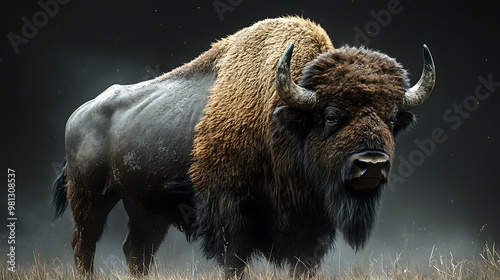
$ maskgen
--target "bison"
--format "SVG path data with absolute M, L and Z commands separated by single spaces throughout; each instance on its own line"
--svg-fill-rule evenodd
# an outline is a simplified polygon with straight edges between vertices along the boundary
M 69 202 L 74 222 L 74 230 L 71 240 L 76 266 L 84 273 L 92 272 L 96 245 L 102 233 L 107 214 L 121 199 L 128 215 L 128 230 L 123 249 L 130 272 L 134 274 L 146 274 L 152 257 L 172 224 L 185 232 L 188 239 L 199 240 L 204 254 L 224 267 L 227 275 L 240 274 L 253 255 L 262 255 L 277 265 L 289 264 L 297 274 L 314 273 L 326 253 L 332 248 L 338 232 L 356 250 L 364 246 L 372 230 L 384 187 L 387 183 L 395 148 L 395 137 L 416 122 L 410 110 L 422 104 L 432 91 L 435 81 L 434 63 L 427 47 L 423 47 L 424 67 L 419 81 L 410 88 L 407 73 L 399 63 L 385 54 L 362 47 L 334 47 L 326 32 L 312 21 L 298 17 L 282 17 L 258 22 L 212 44 L 211 48 L 192 61 L 157 78 L 132 85 L 114 85 L 76 110 L 66 123 L 65 144 L 66 156 L 61 174 L 55 181 L 53 202 L 56 208 L 56 217 L 62 214 Z

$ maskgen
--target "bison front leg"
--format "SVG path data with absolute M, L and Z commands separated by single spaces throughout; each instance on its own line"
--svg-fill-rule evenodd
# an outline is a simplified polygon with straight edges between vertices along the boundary
M 250 259 L 251 252 L 251 248 L 248 248 L 248 246 L 243 244 L 237 239 L 239 237 L 232 235 L 226 235 L 223 232 L 224 247 L 223 245 L 224 251 L 221 255 L 223 258 L 222 260 L 218 260 L 219 264 L 224 267 L 225 277 L 227 279 L 241 278 L 246 267 Z M 244 236 L 242 240 L 245 240 Z M 225 231 L 225 229 L 222 230 Z
M 215 258 L 219 265 L 224 268 L 226 279 L 240 278 L 249 260 L 252 253 L 255 249 L 255 221 L 252 217 L 251 210 L 246 201 L 240 198 L 227 196 L 222 198 L 209 197 L 205 199 L 201 194 L 198 198 L 197 209 L 197 216 L 195 224 L 195 233 L 198 238 L 201 238 L 201 245 L 204 252 L 208 258 Z
M 303 277 L 310 278 L 314 278 L 319 270 L 321 262 L 330 249 L 335 237 L 335 232 L 330 232 L 302 243 L 301 246 L 294 248 L 295 252 L 287 257 L 286 258 L 288 264 L 290 264 L 290 272 L 293 279 L 302 279 Z

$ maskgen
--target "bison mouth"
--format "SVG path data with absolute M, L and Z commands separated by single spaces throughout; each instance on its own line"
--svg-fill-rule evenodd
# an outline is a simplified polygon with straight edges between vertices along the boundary
M 357 191 L 366 192 L 372 191 L 381 185 L 387 182 L 387 179 L 390 167 L 389 156 L 385 153 L 377 151 L 365 151 L 353 154 L 349 159 L 348 163 L 349 173 L 348 185 Z
M 370 191 L 378 187 L 381 183 L 385 183 L 386 180 L 384 180 L 380 178 L 355 178 L 350 181 L 349 184 L 352 188 L 358 191 L 364 191 L 362 192 Z

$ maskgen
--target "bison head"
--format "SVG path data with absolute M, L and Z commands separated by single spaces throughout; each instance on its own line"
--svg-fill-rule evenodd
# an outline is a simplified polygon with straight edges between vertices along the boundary
M 299 187 L 322 199 L 329 218 L 336 228 L 342 232 L 347 242 L 356 249 L 363 246 L 372 229 L 381 194 L 384 186 L 388 181 L 391 164 L 394 154 L 394 138 L 414 123 L 416 117 L 408 111 L 423 103 L 430 94 L 435 82 L 435 70 L 432 58 L 428 48 L 423 45 L 424 61 L 423 72 L 419 80 L 413 87 L 409 87 L 407 72 L 393 59 L 381 53 L 363 48 L 344 47 L 321 54 L 302 69 L 302 76 L 298 85 L 294 82 L 290 74 L 290 65 L 293 49 L 292 43 L 284 53 L 277 65 L 275 76 L 276 91 L 284 106 L 278 107 L 273 114 L 275 125 L 273 131 L 274 141 L 282 148 L 276 148 L 274 152 L 281 153 L 278 157 L 293 161 L 290 180 L 294 180 Z M 283 149 L 289 150 L 284 155 Z

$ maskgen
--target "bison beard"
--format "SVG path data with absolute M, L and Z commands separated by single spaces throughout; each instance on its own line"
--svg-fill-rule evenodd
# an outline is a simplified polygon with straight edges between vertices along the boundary
M 383 192 L 383 186 L 379 186 L 374 190 L 368 193 L 359 193 L 345 186 L 345 180 L 340 179 L 334 184 L 327 183 L 323 185 L 325 191 L 331 202 L 328 208 L 330 215 L 337 225 L 337 229 L 341 231 L 347 243 L 356 250 L 363 248 L 372 230 L 380 203 L 380 199 Z M 343 173 L 348 172 L 343 168 Z

